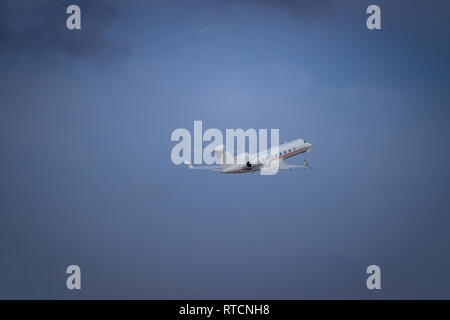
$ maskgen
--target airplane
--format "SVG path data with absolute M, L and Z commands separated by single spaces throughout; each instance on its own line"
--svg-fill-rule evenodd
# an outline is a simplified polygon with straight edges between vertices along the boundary
M 310 169 L 312 168 L 309 163 L 305 160 L 303 165 L 291 164 L 284 161 L 286 159 L 302 153 L 310 152 L 312 144 L 302 139 L 296 139 L 264 151 L 251 155 L 247 153 L 241 154 L 234 158 L 232 156 L 229 152 L 225 151 L 224 145 L 220 145 L 214 149 L 215 155 L 218 161 L 222 165 L 216 166 L 194 166 L 188 161 L 183 162 L 191 169 L 201 169 L 219 171 L 222 173 L 231 174 L 246 173 L 264 170 L 273 170 L 274 161 L 278 161 L 278 170 L 291 170 L 294 168 L 301 168 Z M 226 160 L 228 159 L 233 159 L 230 161 Z

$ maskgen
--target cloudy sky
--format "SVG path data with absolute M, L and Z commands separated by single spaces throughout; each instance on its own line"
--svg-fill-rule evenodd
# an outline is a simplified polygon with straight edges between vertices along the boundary
M 449 32 L 450 6 L 448 1 L 411 1 L 257 0 L 114 1 L 0 0 L 0 298 L 269 299 L 342 298 L 450 298 L 450 209 L 450 152 L 448 147 L 450 111 L 450 53 Z M 227 175 L 206 171 L 190 171 L 171 162 L 171 132 L 178 127 L 193 130 L 194 120 L 202 120 L 204 128 L 280 128 L 280 140 L 303 138 L 313 143 L 312 153 L 289 160 L 294 164 L 306 159 L 314 166 L 310 171 L 283 172 L 271 177 L 257 174 Z M 382 289 L 376 292 L 366 289 L 366 268 L 373 263 L 382 267 Z M 371 31 L 366 28 L 366 7 L 378 3 L 382 13 L 382 30 Z M 82 269 L 82 290 L 66 290 L 66 268 L 73 263 Z M 78 4 L 82 11 L 81 31 L 66 30 L 67 5 Z

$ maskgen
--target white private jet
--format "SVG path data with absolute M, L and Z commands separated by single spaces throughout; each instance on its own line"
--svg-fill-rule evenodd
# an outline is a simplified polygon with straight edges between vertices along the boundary
M 191 169 L 203 169 L 217 171 L 224 173 L 244 173 L 265 170 L 271 170 L 272 167 L 278 163 L 278 170 L 291 170 L 294 168 L 299 168 L 312 169 L 309 164 L 305 159 L 303 165 L 289 164 L 283 160 L 302 153 L 310 152 L 312 144 L 302 139 L 297 139 L 264 151 L 250 155 L 246 153 L 241 154 L 234 158 L 230 153 L 225 151 L 224 145 L 216 147 L 214 151 L 217 159 L 221 166 L 194 166 L 189 162 L 185 160 L 185 164 Z M 230 161 L 227 159 L 233 159 Z

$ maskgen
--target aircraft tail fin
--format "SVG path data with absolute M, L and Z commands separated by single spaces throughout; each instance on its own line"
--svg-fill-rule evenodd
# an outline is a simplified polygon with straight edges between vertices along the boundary
M 232 154 L 226 151 L 225 152 L 225 147 L 224 145 L 220 145 L 214 149 L 216 158 L 217 158 L 218 162 L 222 167 L 223 170 L 234 163 L 234 158 Z

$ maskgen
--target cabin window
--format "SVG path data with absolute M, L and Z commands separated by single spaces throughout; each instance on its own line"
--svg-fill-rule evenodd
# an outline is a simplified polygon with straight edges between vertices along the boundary
M 286 151 L 284 151 L 284 154 L 286 154 Z
M 282 154 L 280 151 L 279 155 L 281 156 Z
M 290 152 L 291 152 L 291 149 L 287 150 Z

